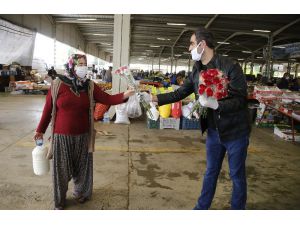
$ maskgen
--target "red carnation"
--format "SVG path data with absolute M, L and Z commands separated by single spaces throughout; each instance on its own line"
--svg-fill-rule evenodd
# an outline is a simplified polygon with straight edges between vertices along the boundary
M 215 95 L 216 99 L 218 100 L 222 98 L 223 97 L 223 93 L 221 92 L 217 92 Z
M 214 77 L 216 78 L 213 78 L 213 84 L 217 84 L 216 85 L 220 83 L 221 81 L 218 77 Z
M 200 95 L 203 95 L 206 88 L 206 86 L 202 84 L 199 86 L 199 90 L 198 91 Z
M 214 96 L 213 95 L 213 90 L 209 87 L 208 88 L 207 87 L 205 91 L 206 91 L 207 98 L 208 97 Z
M 220 83 L 218 84 L 217 85 L 217 89 L 219 90 L 223 90 L 224 88 L 224 86 Z
M 212 78 L 210 75 L 207 71 L 203 71 L 201 74 L 201 75 L 203 78 L 203 79 L 207 80 Z
M 213 83 L 209 80 L 204 80 L 205 85 L 207 86 L 211 86 Z
M 219 71 L 216 69 L 210 69 L 207 71 L 209 75 L 213 77 L 219 74 Z

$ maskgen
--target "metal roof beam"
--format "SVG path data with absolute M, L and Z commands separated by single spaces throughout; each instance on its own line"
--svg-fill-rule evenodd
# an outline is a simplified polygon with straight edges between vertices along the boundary
M 269 38 L 269 35 L 260 33 L 250 32 L 236 32 L 234 33 L 224 40 L 223 42 L 226 42 L 233 38 L 233 37 L 241 35 L 246 35 L 259 36 L 267 38 Z M 216 50 L 223 44 L 219 44 L 215 49 Z
M 300 20 L 300 18 L 297 19 L 288 24 L 284 26 L 272 33 L 272 37 L 275 37 L 276 36 L 283 31 L 289 27 L 295 24 L 296 22 L 297 24 Z
M 205 26 L 205 27 L 207 30 L 210 26 L 219 15 L 220 14 L 215 14 L 214 17 L 211 18 Z
M 190 29 L 184 28 L 179 35 L 172 46 L 172 47 L 176 47 L 175 46 L 184 33 L 193 29 L 189 28 Z M 215 15 L 209 20 L 205 26 L 205 28 L 209 28 L 209 27 L 218 16 L 220 14 L 217 14 Z

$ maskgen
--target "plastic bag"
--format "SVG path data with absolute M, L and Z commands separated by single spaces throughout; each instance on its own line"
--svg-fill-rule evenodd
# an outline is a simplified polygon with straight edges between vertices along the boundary
M 126 107 L 128 117 L 131 118 L 136 118 L 141 116 L 142 115 L 142 111 L 140 105 L 137 95 L 133 95 L 129 97 Z
M 110 107 L 109 105 L 105 105 L 100 103 L 96 103 L 94 113 L 94 119 L 97 121 L 103 119 L 103 117 L 105 112 L 108 111 L 109 107 Z
M 150 116 L 148 112 L 146 112 L 147 117 L 152 120 L 157 121 L 159 117 L 159 111 L 157 110 L 155 105 L 151 102 L 150 103 L 150 107 L 151 105 L 150 112 L 151 110 L 152 117 Z
M 218 107 L 218 102 L 215 98 L 207 97 L 203 95 L 200 95 L 198 101 L 199 99 L 200 104 L 205 107 L 208 107 L 213 109 L 217 109 Z
M 127 109 L 126 103 L 125 103 L 118 105 L 115 107 L 116 111 L 116 118 L 115 123 L 120 124 L 130 124 L 130 122 L 128 118 L 127 111 L 126 107 Z
M 172 102 L 171 114 L 173 118 L 177 118 L 177 119 L 181 117 L 182 113 L 182 106 L 181 101 L 173 103 Z
M 159 112 L 161 117 L 164 118 L 168 118 L 170 116 L 171 112 L 171 104 L 165 104 L 167 105 L 159 106 Z
M 182 115 L 186 118 L 191 119 L 191 111 L 193 107 L 193 102 L 191 102 L 187 105 L 182 106 Z

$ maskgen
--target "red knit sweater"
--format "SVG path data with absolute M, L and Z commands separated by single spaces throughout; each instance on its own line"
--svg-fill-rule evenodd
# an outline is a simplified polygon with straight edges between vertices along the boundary
M 76 135 L 85 133 L 89 131 L 89 98 L 87 92 L 80 92 L 80 97 L 78 97 L 71 91 L 69 86 L 64 83 L 62 83 L 59 89 L 57 99 L 56 105 L 57 109 L 56 112 L 56 116 L 54 128 L 54 133 L 68 135 Z M 94 84 L 94 93 L 93 91 L 94 100 L 97 102 L 108 105 L 115 105 L 120 104 L 124 102 L 123 97 L 123 93 L 118 94 L 114 95 L 110 95 L 101 90 L 101 88 Z M 49 90 L 46 98 L 46 102 L 44 108 L 40 122 L 35 132 L 44 133 L 46 130 L 51 120 L 52 107 L 53 107 L 51 94 L 51 90 Z

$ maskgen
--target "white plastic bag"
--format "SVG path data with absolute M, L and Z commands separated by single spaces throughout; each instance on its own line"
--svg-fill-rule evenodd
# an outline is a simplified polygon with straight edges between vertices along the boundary
M 142 111 L 140 105 L 139 100 L 137 96 L 138 95 L 133 95 L 129 97 L 126 107 L 128 117 L 131 118 L 136 118 L 141 116 L 142 115 Z
M 127 107 L 125 102 L 124 104 L 123 102 L 123 104 L 118 105 L 114 108 L 116 108 L 116 119 L 114 123 L 121 124 L 130 124 L 130 122 L 128 118 L 126 107 Z
M 146 112 L 147 117 L 152 120 L 157 121 L 159 117 L 159 111 L 157 110 L 155 105 L 151 102 L 150 103 L 150 107 L 151 105 L 150 111 L 152 115 L 152 116 L 148 113 L 150 112 Z
M 193 106 L 193 102 L 191 102 L 187 105 L 182 106 L 182 115 L 186 118 L 191 119 L 191 113 Z
M 199 101 L 202 106 L 214 109 L 217 109 L 219 105 L 218 106 L 218 102 L 215 98 L 209 97 L 207 97 L 203 95 L 200 95 L 199 97 Z

